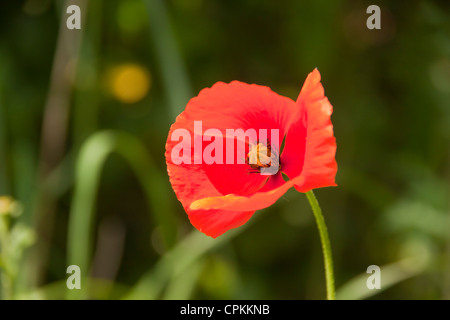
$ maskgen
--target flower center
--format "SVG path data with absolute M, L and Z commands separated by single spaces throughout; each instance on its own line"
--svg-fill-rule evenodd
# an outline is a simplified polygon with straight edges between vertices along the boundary
M 280 169 L 281 165 L 279 162 L 279 158 L 277 153 L 274 152 L 273 153 L 269 142 L 267 146 L 259 142 L 257 145 L 250 146 L 250 150 L 246 157 L 246 162 L 251 168 L 248 173 L 257 173 L 261 172 L 261 168 L 268 168 L 272 166 L 278 166 L 278 169 Z

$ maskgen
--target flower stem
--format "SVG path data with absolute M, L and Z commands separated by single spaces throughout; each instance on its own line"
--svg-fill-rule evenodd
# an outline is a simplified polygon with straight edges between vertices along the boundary
M 327 294 L 327 300 L 334 300 L 335 298 L 334 274 L 333 269 L 333 263 L 330 243 L 327 229 L 323 215 L 321 209 L 317 200 L 312 190 L 308 192 L 307 191 L 306 195 L 313 211 L 319 231 L 321 242 L 324 260 L 325 273 Z

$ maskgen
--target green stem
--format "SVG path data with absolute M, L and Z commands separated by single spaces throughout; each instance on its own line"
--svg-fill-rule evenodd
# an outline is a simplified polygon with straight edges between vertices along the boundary
M 308 192 L 307 191 L 306 195 L 311 206 L 315 217 L 319 232 L 320 236 L 323 254 L 324 260 L 326 282 L 327 294 L 327 300 L 334 300 L 335 298 L 334 274 L 333 269 L 333 263 L 330 243 L 327 229 L 323 215 L 321 209 L 317 200 L 312 190 Z

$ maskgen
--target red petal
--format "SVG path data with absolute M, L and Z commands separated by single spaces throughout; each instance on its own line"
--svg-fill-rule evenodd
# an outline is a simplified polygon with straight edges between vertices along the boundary
M 247 212 L 241 212 L 221 210 L 187 210 L 188 215 L 191 223 L 195 227 L 200 231 L 211 237 L 215 238 L 219 236 L 225 232 L 231 229 L 236 228 L 242 225 L 248 221 L 251 217 L 255 211 Z
M 295 188 L 301 192 L 306 192 L 312 189 L 336 185 L 335 180 L 337 169 L 337 165 L 335 160 L 336 146 L 336 142 L 333 133 L 333 128 L 330 117 L 333 109 L 327 98 L 324 95 L 324 90 L 320 82 L 320 72 L 316 69 L 309 74 L 305 82 L 297 100 L 297 104 L 301 110 L 300 115 L 291 126 L 286 136 L 285 147 L 281 159 L 282 163 L 285 164 L 282 169 L 290 178 L 296 177 L 300 175 L 304 177 L 303 183 L 296 183 Z
M 243 160 L 244 164 L 225 164 L 227 163 L 219 164 L 214 163 L 212 164 L 203 163 L 203 169 L 208 178 L 217 190 L 222 194 L 228 194 L 232 193 L 236 194 L 245 195 L 251 194 L 259 190 L 265 183 L 268 177 L 260 174 L 249 173 L 250 168 L 248 164 L 245 164 L 245 157 Z M 234 143 L 234 154 L 236 158 L 238 146 L 236 139 L 222 138 L 216 138 L 218 139 L 222 139 L 224 148 L 223 149 L 222 154 L 226 155 L 226 143 Z M 246 148 L 248 151 L 248 144 Z
M 225 196 L 214 197 L 210 197 L 198 200 L 192 203 L 190 207 L 191 210 L 213 210 L 215 209 L 245 212 L 248 211 L 254 211 L 268 207 L 274 203 L 290 188 L 297 183 L 302 184 L 303 177 L 300 176 L 295 179 L 286 182 L 274 189 L 264 192 L 258 192 L 249 196 L 243 196 L 230 194 Z
M 225 132 L 226 129 L 235 129 L 242 128 L 244 131 L 251 128 L 257 130 L 261 129 L 280 129 L 279 144 L 280 145 L 288 127 L 298 112 L 298 108 L 293 100 L 279 95 L 267 87 L 254 84 L 248 84 L 237 81 L 234 81 L 228 84 L 221 82 L 217 83 L 210 88 L 203 89 L 198 96 L 190 100 L 185 110 L 186 118 L 192 121 L 197 120 L 202 120 L 204 129 L 209 128 L 216 128 Z
M 169 138 L 166 143 L 166 163 L 170 181 L 177 197 L 186 209 L 194 201 L 199 198 L 212 196 L 213 195 L 221 195 L 212 184 L 206 175 L 201 164 L 181 164 L 177 165 L 173 163 L 171 154 L 174 147 L 178 142 L 170 139 L 174 130 L 184 127 L 183 123 L 186 123 L 186 127 L 189 123 L 186 120 L 183 112 L 182 114 L 178 116 L 176 122 L 172 126 L 169 133 Z M 193 149 L 191 149 L 191 154 L 193 159 Z

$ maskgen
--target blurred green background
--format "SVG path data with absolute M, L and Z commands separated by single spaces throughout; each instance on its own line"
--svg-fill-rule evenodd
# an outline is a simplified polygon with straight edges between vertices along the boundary
M 0 217 L 4 223 L 0 231 L 0 294 L 3 299 L 54 299 L 75 298 L 118 299 L 325 299 L 325 284 L 320 243 L 312 213 L 305 196 L 292 189 L 273 206 L 257 212 L 246 225 L 214 240 L 194 230 L 170 186 L 166 171 L 164 148 L 169 128 L 190 98 L 217 81 L 237 80 L 269 86 L 277 93 L 296 99 L 306 75 L 318 66 L 326 94 L 334 107 L 332 119 L 337 141 L 338 187 L 315 190 L 329 228 L 333 252 L 338 299 L 450 299 L 450 1 L 400 1 L 138 0 L 28 0 L 2 2 L 0 9 L 0 197 Z M 82 291 L 66 289 L 66 268 L 73 263 L 82 267 Z M 66 29 L 67 6 L 74 3 L 81 7 L 82 30 Z M 367 7 L 373 3 L 381 7 L 381 30 L 366 29 Z M 367 290 L 368 265 L 380 265 L 382 290 Z

